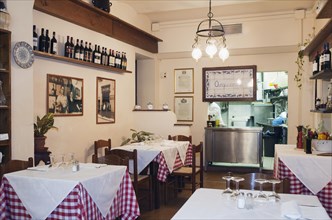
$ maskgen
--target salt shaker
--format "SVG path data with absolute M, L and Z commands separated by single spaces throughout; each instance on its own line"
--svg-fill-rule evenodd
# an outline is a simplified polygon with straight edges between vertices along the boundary
M 246 195 L 245 206 L 246 204 L 246 209 L 253 209 L 253 202 L 254 204 L 253 198 L 253 194 L 251 193 L 247 193 Z
M 240 210 L 241 209 L 245 208 L 245 194 L 242 192 L 238 195 L 237 200 L 237 206 Z

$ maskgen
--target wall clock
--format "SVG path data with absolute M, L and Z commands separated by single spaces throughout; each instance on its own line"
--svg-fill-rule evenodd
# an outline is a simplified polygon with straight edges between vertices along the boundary
M 27 42 L 22 41 L 16 43 L 13 49 L 13 54 L 15 62 L 20 66 L 20 67 L 25 69 L 30 67 L 33 64 L 34 60 L 34 56 L 32 48 Z

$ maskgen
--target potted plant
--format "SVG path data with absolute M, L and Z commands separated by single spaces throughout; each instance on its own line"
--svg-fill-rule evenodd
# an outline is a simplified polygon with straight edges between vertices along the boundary
M 47 148 L 45 148 L 45 142 L 46 138 L 45 134 L 51 129 L 56 129 L 58 128 L 54 126 L 54 117 L 53 113 L 48 113 L 41 118 L 38 115 L 37 117 L 37 121 L 38 122 L 34 123 L 34 141 L 35 151 L 40 152 L 48 151 L 47 150 Z
M 153 140 L 154 139 L 153 135 L 155 134 L 149 132 L 143 131 L 137 131 L 133 129 L 129 129 L 134 133 L 132 133 L 131 138 L 128 138 L 124 140 L 121 144 L 121 146 L 125 145 L 129 143 L 134 143 L 141 142 L 149 140 Z

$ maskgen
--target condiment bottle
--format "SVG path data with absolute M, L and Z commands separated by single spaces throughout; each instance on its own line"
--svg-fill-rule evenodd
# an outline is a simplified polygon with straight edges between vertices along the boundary
M 237 200 L 237 206 L 240 210 L 241 209 L 245 208 L 245 194 L 242 192 L 238 195 Z

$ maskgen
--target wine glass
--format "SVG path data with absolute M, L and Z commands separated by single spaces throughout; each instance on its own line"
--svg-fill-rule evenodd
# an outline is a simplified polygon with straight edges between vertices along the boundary
M 65 154 L 61 154 L 60 157 L 61 155 L 61 164 L 60 162 L 59 167 L 65 167 L 66 166 L 65 159 Z
M 232 178 L 230 171 L 227 176 L 223 176 L 222 179 L 226 180 L 226 189 L 221 193 L 224 195 L 229 195 L 233 193 L 233 191 L 230 187 L 230 181 L 231 181 L 233 177 Z
M 256 182 L 260 184 L 260 189 L 259 193 L 255 195 L 255 200 L 258 201 L 266 201 L 268 200 L 268 196 L 263 192 L 263 184 L 268 182 L 267 181 L 266 179 L 255 179 L 255 183 Z
M 276 193 L 275 186 L 275 185 L 280 183 L 281 181 L 278 179 L 271 179 L 267 181 L 270 183 L 272 183 L 272 192 L 269 196 L 268 194 L 268 198 L 275 201 L 279 201 L 280 200 L 280 196 Z
M 56 162 L 55 155 L 54 154 L 50 154 L 50 163 L 49 167 L 55 167 L 56 166 Z
M 231 197 L 236 198 L 239 194 L 240 196 L 239 185 L 240 181 L 244 181 L 244 178 L 242 177 L 233 177 L 232 180 L 235 181 L 236 185 L 236 188 L 235 192 L 232 193 Z

